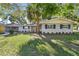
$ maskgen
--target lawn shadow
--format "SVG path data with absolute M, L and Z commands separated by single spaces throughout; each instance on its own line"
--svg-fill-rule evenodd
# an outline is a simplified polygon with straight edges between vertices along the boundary
M 26 43 L 19 47 L 20 50 L 19 51 L 18 55 L 23 56 L 70 56 L 79 55 L 78 49 L 77 51 L 74 47 L 74 49 L 71 47 L 65 44 L 70 44 L 70 42 L 73 38 L 77 40 L 78 40 L 79 36 L 78 37 L 79 33 L 76 34 L 76 33 L 73 34 L 48 34 L 50 35 L 46 34 L 35 34 L 34 36 L 38 38 L 33 38 L 31 39 Z M 56 44 L 54 41 L 57 41 Z M 39 38 L 40 37 L 42 38 Z M 52 41 L 53 40 L 53 43 Z
M 39 39 L 37 38 L 36 39 L 35 38 L 33 39 L 33 38 L 31 40 L 28 41 L 28 43 L 26 43 L 25 44 L 19 47 L 20 49 L 18 55 L 21 55 L 21 56 L 54 56 L 55 55 L 55 56 L 73 56 L 72 51 L 75 55 L 77 52 L 73 51 L 72 49 L 70 53 L 70 50 L 67 51 L 67 50 L 64 49 L 63 46 L 62 46 L 51 41 L 52 40 L 51 38 L 54 38 L 49 35 L 49 38 L 48 37 L 47 35 L 46 38 L 42 37 L 42 39 Z M 52 50 L 55 50 L 55 51 L 52 51 Z M 49 46 L 51 46 L 51 48 Z M 41 38 L 41 35 L 40 35 Z M 63 44 L 63 43 L 60 43 Z M 48 39 L 46 40 L 46 39 Z M 50 39 L 49 39 L 50 38 Z M 59 42 L 58 42 L 59 43 Z
M 79 40 L 78 37 L 79 39 L 79 33 L 76 33 L 72 34 L 51 34 L 47 35 L 49 34 L 38 35 L 45 41 L 49 43 L 47 44 L 49 44 L 54 48 L 55 48 L 56 51 L 58 51 L 58 54 L 54 54 L 56 55 L 60 56 L 58 55 L 64 56 L 68 55 L 69 56 L 75 55 L 79 55 L 79 51 L 78 53 L 79 49 L 79 46 L 76 47 L 72 45 L 69 44 L 71 44 L 71 40 L 76 39 L 74 40 Z M 55 44 L 54 42 L 51 42 L 51 40 L 59 40 L 63 42 L 59 42 L 66 47 L 65 48 L 69 50 L 69 51 L 64 50 L 63 47 L 64 46 L 61 46 L 58 44 L 57 43 L 60 43 L 58 42 Z M 43 36 L 44 36 L 44 37 L 43 38 Z
M 38 39 L 36 39 L 32 40 L 34 39 L 31 40 L 27 43 L 23 44 L 25 45 L 20 46 L 20 50 L 18 54 L 22 56 L 39 56 L 44 54 L 43 52 L 41 55 L 39 51 L 41 50 L 38 50 L 38 46 L 41 45 L 45 45 L 45 44 L 42 40 Z M 47 55 L 46 53 L 45 55 Z

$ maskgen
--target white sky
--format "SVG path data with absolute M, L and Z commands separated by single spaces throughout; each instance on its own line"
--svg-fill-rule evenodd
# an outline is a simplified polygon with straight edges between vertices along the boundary
M 0 0 L 0 3 L 79 3 L 79 0 Z

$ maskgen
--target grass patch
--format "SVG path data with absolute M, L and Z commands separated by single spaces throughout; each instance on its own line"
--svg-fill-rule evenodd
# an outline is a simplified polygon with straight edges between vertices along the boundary
M 21 34 L 21 35 L 12 36 L 8 37 L 4 37 L 0 38 L 0 55 L 19 55 L 17 54 L 19 51 L 19 46 L 20 46 L 28 42 L 29 39 L 31 38 L 30 35 L 25 35 Z M 3 40 L 1 39 L 4 38 Z
M 41 39 L 37 38 L 31 34 L 22 34 L 12 35 L 5 37 L 1 35 L 0 36 L 0 55 L 7 56 L 5 55 L 9 56 L 7 55 L 12 56 L 10 55 L 15 56 L 15 55 L 19 56 L 17 55 L 26 56 L 53 56 L 51 55 L 60 56 L 74 56 L 79 55 L 79 33 L 76 33 L 72 34 L 67 34 L 69 35 L 65 34 L 61 35 L 63 34 L 59 35 L 60 34 L 55 35 L 57 34 L 51 35 L 53 34 L 49 35 L 43 35 L 45 36 L 41 35 L 36 34 L 39 36 L 37 37 L 41 37 Z
M 44 56 L 48 55 L 52 55 L 57 52 L 47 43 L 42 40 L 38 39 L 34 39 L 32 40 L 31 40 L 26 44 L 22 46 L 19 54 L 22 55 L 33 55 L 31 56 L 38 55 L 42 55 L 40 56 L 44 55 Z

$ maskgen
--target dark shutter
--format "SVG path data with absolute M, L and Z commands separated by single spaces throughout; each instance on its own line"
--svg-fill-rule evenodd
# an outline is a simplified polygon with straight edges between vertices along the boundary
M 30 29 L 30 26 L 28 26 L 28 29 Z
M 68 29 L 70 29 L 71 25 L 70 27 L 70 23 L 68 26 Z
M 60 25 L 60 29 L 62 29 L 63 25 L 61 23 Z
M 45 24 L 45 29 L 47 29 L 47 24 Z
M 57 28 L 56 27 L 55 23 L 53 26 L 53 29 Z
M 26 26 L 23 26 L 23 30 L 25 27 Z

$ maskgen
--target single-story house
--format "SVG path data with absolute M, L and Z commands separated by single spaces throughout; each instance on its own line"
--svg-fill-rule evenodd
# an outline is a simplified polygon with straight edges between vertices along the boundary
M 55 18 L 53 19 L 53 18 L 49 20 L 42 20 L 42 21 L 40 21 L 40 26 L 39 27 L 40 27 L 40 31 L 41 33 L 73 33 L 73 24 L 74 24 L 74 21 L 71 20 L 69 19 L 66 19 L 66 18 Z M 23 32 L 24 33 L 24 32 L 36 32 L 36 24 L 27 24 L 27 25 L 20 25 L 20 24 L 6 24 L 5 26 L 0 24 L 0 32 L 4 32 L 5 31 L 5 32 L 8 32 L 9 30 L 11 30 L 11 29 L 14 30 L 15 32 Z M 4 28 L 6 28 L 4 29 Z M 1 27 L 2 26 L 2 27 Z M 6 30 L 5 30 L 6 29 Z
M 36 32 L 35 29 L 36 25 L 34 24 L 21 25 L 19 24 L 8 24 L 4 27 L 6 27 L 6 32 L 10 32 L 8 31 L 13 30 L 16 32 L 24 32 L 22 33 L 27 32 Z
M 61 18 L 54 18 L 56 19 L 45 20 L 40 22 L 41 26 L 40 31 L 43 33 L 73 33 L 73 21 L 69 20 L 71 19 Z

